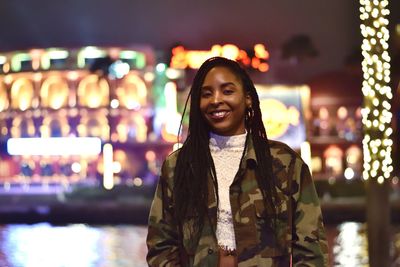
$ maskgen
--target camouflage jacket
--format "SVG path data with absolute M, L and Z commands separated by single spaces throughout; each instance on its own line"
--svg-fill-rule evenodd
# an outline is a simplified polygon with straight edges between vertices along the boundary
M 278 214 L 274 230 L 265 223 L 265 217 L 271 215 L 272 211 L 265 208 L 261 192 L 256 182 L 257 164 L 254 148 L 250 138 L 248 138 L 246 150 L 240 164 L 240 168 L 230 188 L 230 198 L 236 242 L 238 262 L 239 267 L 256 266 L 277 266 L 296 266 L 327 266 L 327 256 L 328 250 L 318 198 L 308 167 L 297 154 L 285 144 L 270 140 L 270 147 L 273 158 L 273 171 L 277 178 L 278 199 L 276 209 Z M 173 174 L 178 152 L 173 152 L 164 162 L 149 216 L 147 242 L 148 250 L 147 259 L 149 266 L 218 266 L 218 246 L 215 234 L 217 215 L 216 191 L 210 176 L 208 183 L 209 192 L 208 209 L 209 219 L 205 221 L 199 241 L 193 247 L 192 240 L 188 236 L 187 230 L 190 225 L 190 221 L 183 223 L 183 233 L 179 235 L 177 225 L 174 221 L 172 202 Z

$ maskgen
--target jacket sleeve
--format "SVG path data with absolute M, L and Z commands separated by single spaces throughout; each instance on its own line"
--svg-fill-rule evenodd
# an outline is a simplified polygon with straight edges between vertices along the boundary
M 296 180 L 299 186 L 298 197 L 294 206 L 295 208 L 294 221 L 293 246 L 293 259 L 292 257 L 293 266 L 312 266 L 319 267 L 328 266 L 328 248 L 318 196 L 315 189 L 308 166 L 303 162 L 301 162 L 300 176 Z
M 167 171 L 166 162 L 164 162 L 161 172 L 161 175 L 158 182 L 154 198 L 151 206 L 148 223 L 147 248 L 148 246 L 147 262 L 149 266 L 180 266 L 179 249 L 179 239 L 177 227 L 174 221 L 172 202 L 172 191 L 169 187 L 167 181 Z

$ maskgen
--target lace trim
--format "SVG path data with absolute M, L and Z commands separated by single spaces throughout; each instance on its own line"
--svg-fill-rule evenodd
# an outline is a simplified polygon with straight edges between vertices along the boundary
M 236 249 L 231 249 L 225 246 L 221 245 L 219 245 L 220 251 L 223 254 L 221 255 L 228 256 L 237 256 L 237 252 Z
M 243 150 L 245 144 L 247 133 L 231 136 L 223 136 L 212 133 L 210 133 L 209 145 L 210 149 L 216 151 L 226 149 L 233 151 Z
M 244 134 L 232 136 L 220 136 L 210 133 L 210 141 L 209 145 L 216 172 L 218 187 L 219 205 L 218 209 L 216 234 L 219 246 L 225 251 L 233 251 L 236 249 L 236 245 L 230 201 L 229 189 L 239 168 L 241 157 L 244 149 L 246 138 L 246 133 Z
M 218 213 L 216 234 L 219 246 L 223 248 L 225 249 L 223 250 L 235 250 L 236 248 L 236 242 L 234 232 L 232 216 L 231 212 L 226 210 L 219 210 Z

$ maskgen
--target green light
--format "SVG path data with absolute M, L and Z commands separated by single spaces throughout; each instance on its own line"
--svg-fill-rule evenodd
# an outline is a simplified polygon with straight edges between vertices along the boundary
M 120 52 L 119 57 L 122 59 L 133 59 L 137 57 L 138 53 L 139 52 L 129 50 L 125 50 Z
M 47 52 L 42 55 L 41 61 L 42 69 L 44 69 L 46 70 L 50 68 L 51 64 L 51 59 L 64 59 L 68 57 L 69 56 L 69 52 L 67 50 L 55 49 L 49 49 Z
M 97 58 L 104 57 L 106 54 L 107 53 L 103 50 L 99 49 L 96 47 L 95 47 L 90 46 L 83 49 L 78 53 L 77 60 L 77 64 L 79 68 L 84 68 L 85 66 L 85 59 L 88 58 Z
M 125 50 L 120 52 L 119 56 L 121 59 L 132 60 L 132 61 L 135 60 L 135 67 L 139 69 L 143 69 L 146 65 L 146 58 L 144 53 L 142 53 L 135 51 L 129 50 Z
M 31 56 L 27 53 L 17 53 L 19 54 L 15 54 L 11 59 L 11 67 L 12 71 L 17 72 L 21 70 L 21 61 L 26 61 L 31 60 Z
M 139 54 L 137 58 L 136 63 L 137 68 L 142 69 L 146 66 L 146 62 L 145 55 L 141 53 L 142 54 Z
M 44 53 L 41 58 L 41 63 L 42 69 L 46 70 L 49 69 L 51 64 L 50 63 L 50 57 L 48 53 Z

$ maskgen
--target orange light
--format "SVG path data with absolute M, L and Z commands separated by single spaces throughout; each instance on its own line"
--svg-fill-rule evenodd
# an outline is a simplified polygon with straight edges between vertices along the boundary
M 74 81 L 78 79 L 79 75 L 76 71 L 69 71 L 67 74 L 67 78 L 72 81 Z
M 103 106 L 108 105 L 109 93 L 109 87 L 108 83 L 105 79 L 98 76 L 94 74 L 91 74 L 79 82 L 78 89 L 79 104 L 82 106 L 86 106 L 90 108 L 97 108 L 103 105 Z
M 186 54 L 185 50 L 183 46 L 178 46 L 174 48 L 173 47 L 172 51 L 171 66 L 173 68 L 184 69 L 187 67 Z
M 231 44 L 227 44 L 222 47 L 222 51 L 221 52 L 222 56 L 230 59 L 233 60 L 237 59 L 239 55 L 239 48 L 236 46 Z
M 248 58 L 248 56 L 246 52 L 247 51 L 241 50 L 240 49 L 238 59 L 243 59 Z
M 114 132 L 114 133 L 111 134 L 111 138 L 110 138 L 112 142 L 118 142 L 118 134 Z
M 109 56 L 113 59 L 115 60 L 119 58 L 120 50 L 119 48 L 113 48 L 115 47 L 111 48 L 110 48 L 108 52 L 109 52 Z
M 137 109 L 141 107 L 146 105 L 147 101 L 147 88 L 145 83 L 140 76 L 132 73 L 124 77 L 121 86 L 116 89 L 116 93 L 119 101 L 121 105 L 129 109 Z
M 41 81 L 43 76 L 42 73 L 35 73 L 33 76 L 33 80 L 36 82 L 40 82 Z
M 8 96 L 7 95 L 7 91 L 5 87 L 1 82 L 0 85 L 0 112 L 8 108 L 9 104 Z M 8 129 L 5 127 L 1 130 L 4 131 L 5 131 Z M 3 129 L 6 129 L 4 130 Z
M 267 72 L 269 70 L 269 66 L 268 64 L 264 62 L 265 63 L 261 63 L 258 68 L 259 70 L 259 71 L 263 72 Z
M 38 58 L 40 57 L 42 52 L 40 51 L 42 50 L 36 49 L 32 49 L 31 51 L 30 49 L 30 54 L 32 58 Z
M 161 135 L 163 139 L 167 142 L 176 142 L 177 140 L 177 136 L 178 135 L 174 134 L 168 132 L 166 127 L 162 127 L 161 131 Z
M 21 77 L 14 82 L 11 88 L 11 98 L 12 104 L 11 104 L 13 108 L 18 108 L 23 111 L 24 111 L 32 106 L 32 102 L 35 96 L 35 92 L 34 87 L 31 80 Z M 7 75 L 5 79 L 8 77 Z
M 156 155 L 154 151 L 150 150 L 149 150 L 145 153 L 145 157 L 147 161 L 151 162 L 155 161 L 156 157 Z
M 343 106 L 341 106 L 337 111 L 337 116 L 341 119 L 345 119 L 348 115 L 348 110 Z
M 258 68 L 260 64 L 260 60 L 257 58 L 253 58 L 251 64 L 253 68 L 258 69 Z
M 261 60 L 265 60 L 269 58 L 269 53 L 263 44 L 257 44 L 254 46 L 255 56 L 252 58 L 249 57 L 246 51 L 239 49 L 236 45 L 230 44 L 222 45 L 213 45 L 210 50 L 187 50 L 182 46 L 178 46 L 172 49 L 172 56 L 170 64 L 170 68 L 183 69 L 188 67 L 194 69 L 198 69 L 204 61 L 211 57 L 218 56 L 222 56 L 239 62 L 246 66 L 250 66 L 263 72 L 267 72 L 269 69 L 269 65 L 265 62 L 261 62 Z
M 325 120 L 327 120 L 329 117 L 329 112 L 327 108 L 325 107 L 321 107 L 319 111 L 319 115 L 320 119 Z
M 248 57 L 242 60 L 242 61 L 245 66 L 249 66 L 251 63 L 251 59 Z
M 250 65 L 251 61 L 251 60 L 248 55 L 246 51 L 242 50 L 241 51 L 240 49 L 239 54 L 237 58 L 238 61 L 242 62 L 243 65 L 248 66 Z
M 13 82 L 13 78 L 15 78 L 11 75 L 6 75 L 4 78 L 4 83 L 9 84 L 11 84 Z
M 188 53 L 187 51 L 186 58 L 187 64 L 190 68 L 194 69 L 198 69 L 204 61 L 211 57 L 212 57 L 209 52 L 203 51 L 189 51 Z
M 44 81 L 40 90 L 41 103 L 45 107 L 49 107 L 54 109 L 58 109 L 67 105 L 69 93 L 69 89 L 68 85 L 64 79 L 59 76 L 53 75 L 48 78 Z M 36 78 L 40 81 L 39 77 Z
M 3 67 L 3 71 L 4 73 L 8 73 L 10 69 L 10 64 L 8 63 L 4 63 Z
M 32 69 L 34 70 L 38 70 L 40 66 L 40 61 L 36 59 L 33 59 L 32 62 Z
M 40 57 L 42 52 L 38 49 L 33 49 L 30 51 L 30 55 L 32 59 L 32 69 L 34 70 L 38 70 L 40 66 Z
M 256 44 L 254 47 L 254 49 L 256 57 L 263 59 L 268 59 L 269 57 L 269 52 L 266 50 L 264 45 L 262 44 Z
M 172 49 L 172 54 L 175 55 L 176 55 L 184 51 L 184 47 L 180 45 L 181 46 L 178 46 Z

